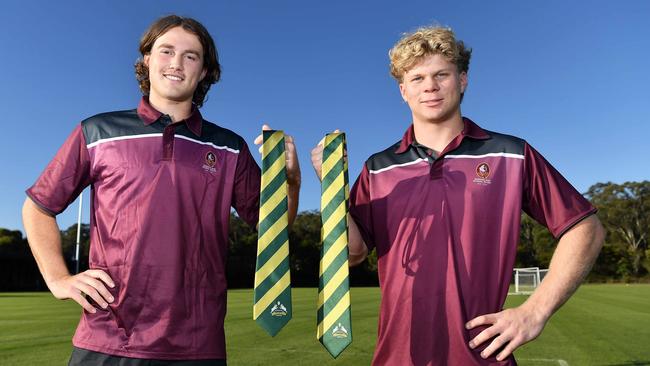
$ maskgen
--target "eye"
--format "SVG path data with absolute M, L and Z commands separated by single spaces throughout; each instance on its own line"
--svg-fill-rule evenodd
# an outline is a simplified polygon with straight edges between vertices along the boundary
M 419 81 L 423 79 L 423 77 L 421 76 L 416 76 L 412 78 L 411 81 Z
M 188 54 L 186 57 L 190 60 L 193 61 L 197 61 L 198 59 L 198 57 L 197 56 L 192 54 Z
M 442 79 L 446 78 L 449 74 L 445 72 L 441 73 L 436 74 L 436 78 L 438 79 Z
M 161 48 L 160 53 L 168 55 L 172 54 L 172 51 L 168 49 L 162 49 Z

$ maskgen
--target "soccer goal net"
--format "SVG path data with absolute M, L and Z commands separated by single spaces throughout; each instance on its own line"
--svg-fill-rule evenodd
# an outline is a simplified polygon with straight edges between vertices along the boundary
M 538 267 L 530 267 L 526 268 L 514 268 L 513 273 L 514 290 L 514 294 L 529 294 L 533 292 L 539 285 L 548 271 L 548 269 L 541 269 Z

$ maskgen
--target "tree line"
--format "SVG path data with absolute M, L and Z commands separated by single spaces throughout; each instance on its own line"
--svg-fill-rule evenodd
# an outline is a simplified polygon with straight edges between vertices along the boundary
M 650 231 L 650 181 L 618 183 L 596 183 L 583 195 L 598 208 L 598 215 L 607 232 L 604 246 L 588 278 L 591 282 L 618 281 L 650 281 L 650 249 L 648 242 Z M 0 228 L 0 291 L 30 291 L 47 290 L 26 240 L 20 232 Z M 292 285 L 300 287 L 316 287 L 318 282 L 318 271 L 320 251 L 320 214 L 316 211 L 306 211 L 298 214 L 289 235 Z M 257 239 L 257 233 L 235 215 L 231 215 L 227 268 L 228 285 L 232 288 L 249 288 L 253 285 Z M 521 223 L 520 241 L 517 252 L 516 266 L 548 268 L 554 250 L 557 243 L 548 230 L 524 214 Z M 378 284 L 376 251 L 372 251 L 365 263 L 351 269 L 350 279 L 352 286 L 374 286 Z M 77 224 L 61 231 L 64 258 L 72 273 L 75 268 L 74 260 L 77 229 Z M 89 224 L 81 224 L 80 271 L 88 269 Z
M 648 238 L 650 234 L 650 180 L 640 182 L 627 182 L 622 184 L 606 183 L 598 183 L 590 187 L 584 195 L 598 210 L 597 214 L 607 232 L 605 242 L 600 254 L 587 280 L 592 282 L 615 281 L 650 281 L 650 248 L 648 244 Z M 516 266 L 521 267 L 535 266 L 547 269 L 557 242 L 545 228 L 524 214 L 521 225 L 520 244 L 518 248 Z

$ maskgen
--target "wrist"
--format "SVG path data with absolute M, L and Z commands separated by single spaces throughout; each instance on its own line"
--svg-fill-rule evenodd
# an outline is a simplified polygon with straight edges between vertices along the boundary
M 65 272 L 53 273 L 45 275 L 43 277 L 47 286 L 51 284 L 59 281 L 66 278 L 71 277 L 71 274 L 66 270 Z
M 553 313 L 553 309 L 546 304 L 535 301 L 534 295 L 521 305 L 534 320 L 542 323 L 546 323 Z
M 58 298 L 56 294 L 60 293 L 61 289 L 66 287 L 64 279 L 68 277 L 64 276 L 59 276 L 45 281 L 46 283 L 47 288 Z

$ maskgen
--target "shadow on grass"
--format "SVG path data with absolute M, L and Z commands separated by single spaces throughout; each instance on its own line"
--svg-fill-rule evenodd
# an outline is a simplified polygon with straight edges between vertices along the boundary
M 605 366 L 649 366 L 650 364 L 650 360 L 648 360 L 642 361 L 638 360 L 636 361 L 631 361 L 623 363 L 610 364 L 602 365 Z

